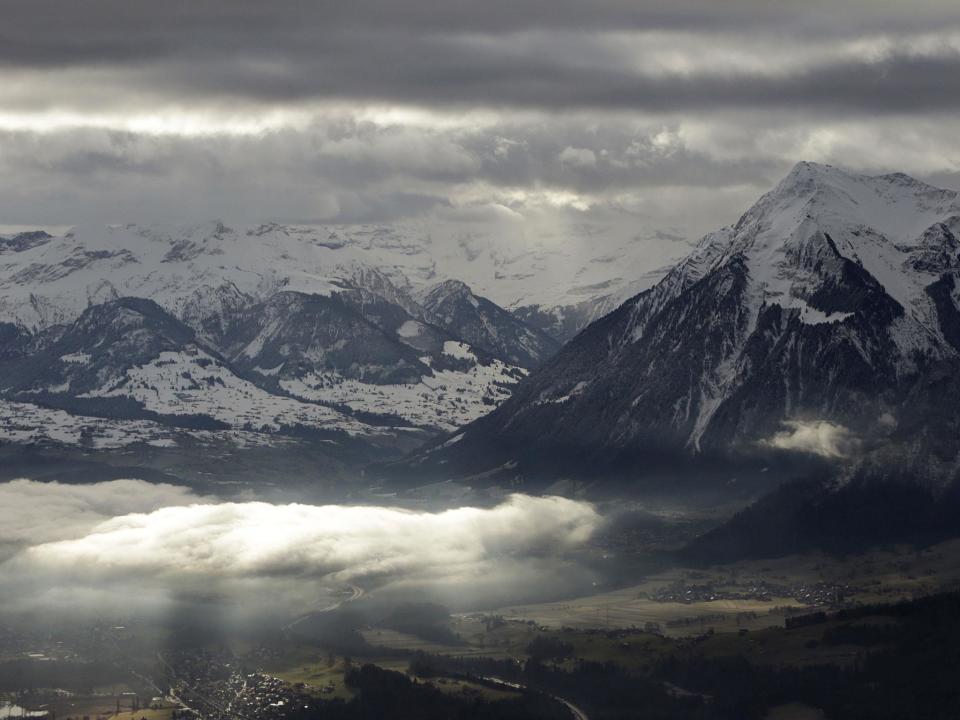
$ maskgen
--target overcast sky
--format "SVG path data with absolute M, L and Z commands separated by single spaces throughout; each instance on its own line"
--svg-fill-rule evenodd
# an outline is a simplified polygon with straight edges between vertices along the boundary
M 490 233 L 507 226 L 554 234 L 609 227 L 651 243 L 652 263 L 710 229 L 729 222 L 800 159 L 828 162 L 867 172 L 904 171 L 947 187 L 960 187 L 960 4 L 953 0 L 811 2 L 580 0 L 337 0 L 333 1 L 169 0 L 148 3 L 129 0 L 3 0 L 0 22 L 0 225 L 60 225 L 94 221 L 185 222 L 220 217 L 232 221 L 417 222 Z

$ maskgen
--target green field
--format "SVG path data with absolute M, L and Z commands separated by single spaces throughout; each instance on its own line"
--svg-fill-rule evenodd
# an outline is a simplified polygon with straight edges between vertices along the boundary
M 903 546 L 844 558 L 813 554 L 701 568 L 677 568 L 651 576 L 642 583 L 629 587 L 556 602 L 499 607 L 488 612 L 508 619 L 527 621 L 557 629 L 567 627 L 579 629 L 644 627 L 646 623 L 658 623 L 667 636 L 681 637 L 701 634 L 711 628 L 718 632 L 754 631 L 769 627 L 781 627 L 788 612 L 802 611 L 804 606 L 791 597 L 774 597 L 767 601 L 745 599 L 686 603 L 653 601 L 645 596 L 678 582 L 734 581 L 734 588 L 743 588 L 760 581 L 785 585 L 824 583 L 851 585 L 858 589 L 844 600 L 857 603 L 890 602 L 930 593 L 960 584 L 960 541 L 952 540 L 918 551 Z
M 282 657 L 263 664 L 262 671 L 294 685 L 302 684 L 307 692 L 316 696 L 331 699 L 335 698 L 348 699 L 353 697 L 353 691 L 344 683 L 345 661 L 343 657 L 335 657 L 332 666 L 328 657 L 318 653 L 317 649 L 294 646 L 286 651 Z

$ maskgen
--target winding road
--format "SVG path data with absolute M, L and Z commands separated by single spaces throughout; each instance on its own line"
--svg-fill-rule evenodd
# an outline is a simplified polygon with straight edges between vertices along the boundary
M 346 586 L 351 591 L 349 596 L 327 606 L 309 612 L 297 618 L 282 628 L 285 633 L 311 617 L 333 611 L 345 605 L 361 598 L 366 593 L 363 589 L 356 585 L 351 584 Z M 582 709 L 562 697 L 544 691 L 545 694 L 569 709 L 575 720 L 589 720 L 588 716 Z M 518 690 L 531 690 L 528 686 L 491 676 L 478 676 L 477 679 L 508 688 Z
M 589 720 L 587 714 L 581 709 L 575 705 L 561 697 L 548 692 L 538 691 L 561 703 L 569 709 L 573 715 L 575 720 Z M 505 680 L 501 678 L 490 676 L 481 676 L 478 678 L 496 685 L 518 690 L 529 690 L 529 686 Z
M 281 628 L 284 633 L 288 632 L 304 621 L 314 616 L 334 611 L 344 605 L 355 601 L 361 598 L 365 593 L 364 589 L 354 584 L 350 584 L 346 586 L 350 591 L 350 596 L 322 608 L 316 609 L 300 616 Z

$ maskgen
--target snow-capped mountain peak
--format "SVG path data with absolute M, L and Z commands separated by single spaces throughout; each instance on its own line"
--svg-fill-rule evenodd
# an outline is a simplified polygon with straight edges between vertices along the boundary
M 929 407 L 958 402 L 960 388 L 932 390 L 941 371 L 960 376 L 960 222 L 960 199 L 955 191 L 937 189 L 902 174 L 864 176 L 826 165 L 801 163 L 730 226 L 709 234 L 657 284 L 582 331 L 543 371 L 535 372 L 501 408 L 468 428 L 455 447 L 424 454 L 423 464 L 489 456 L 491 466 L 562 455 L 566 447 L 597 447 L 610 456 L 674 447 L 692 452 L 752 446 L 787 420 L 828 419 L 869 435 L 912 425 L 953 462 L 958 450 L 956 421 L 928 423 Z M 488 469 L 469 465 L 470 473 Z
M 842 272 L 843 260 L 849 260 L 871 275 L 919 327 L 910 331 L 938 335 L 936 327 L 930 325 L 930 299 L 924 290 L 934 276 L 957 265 L 957 256 L 951 244 L 960 209 L 960 198 L 956 192 L 937 189 L 899 173 L 871 177 L 857 175 L 829 165 L 801 162 L 771 191 L 746 212 L 734 226 L 707 235 L 689 257 L 676 266 L 658 290 L 669 299 L 737 255 L 743 259 L 749 277 L 753 301 L 758 305 L 778 303 L 784 309 L 799 309 L 802 321 L 821 322 L 827 317 L 807 302 L 826 274 Z M 835 310 L 851 313 L 852 308 Z
M 424 305 L 436 306 L 454 300 L 462 299 L 473 304 L 477 301 L 470 287 L 465 283 L 456 279 L 450 279 L 425 288 L 419 291 L 416 296 L 420 303 Z
M 475 295 L 468 285 L 458 280 L 446 280 L 423 290 L 416 295 L 422 307 L 422 319 L 447 330 L 473 345 L 485 348 L 494 354 L 522 367 L 533 367 L 540 364 L 559 348 L 559 344 L 544 332 L 529 325 L 485 298 Z

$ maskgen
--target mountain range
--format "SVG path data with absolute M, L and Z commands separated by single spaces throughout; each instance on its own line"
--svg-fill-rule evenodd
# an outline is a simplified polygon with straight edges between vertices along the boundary
M 330 236 L 274 227 L 239 233 L 218 224 L 165 234 L 127 226 L 84 236 L 75 230 L 56 237 L 40 230 L 0 239 L 0 369 L 3 373 L 4 439 L 19 443 L 85 444 L 100 447 L 146 443 L 175 446 L 184 433 L 220 433 L 230 443 L 264 442 L 263 435 L 306 436 L 330 443 L 358 440 L 386 449 L 411 448 L 438 432 L 453 429 L 485 413 L 508 396 L 510 387 L 559 348 L 559 342 L 457 281 L 445 280 L 414 288 L 395 267 L 372 266 L 362 250 Z
M 584 469 L 616 468 L 629 474 L 652 464 L 655 458 L 712 458 L 784 450 L 809 451 L 849 462 L 858 457 L 890 457 L 900 468 L 908 462 L 933 483 L 949 483 L 956 473 L 960 434 L 955 408 L 960 398 L 960 195 L 939 189 L 899 173 L 868 177 L 820 164 L 801 163 L 732 225 L 710 233 L 659 282 L 587 327 L 517 387 L 511 397 L 494 411 L 425 448 L 398 468 L 421 475 L 512 480 L 527 476 L 570 476 Z
M 562 240 L 551 236 L 522 238 L 464 233 L 435 238 L 431 229 L 414 225 L 286 225 L 274 223 L 232 227 L 219 220 L 192 225 L 80 225 L 56 236 L 40 229 L 0 238 L 0 318 L 33 329 L 73 320 L 91 303 L 128 296 L 151 298 L 179 318 L 192 306 L 201 310 L 214 303 L 234 303 L 248 296 L 262 300 L 278 289 L 325 295 L 347 282 L 378 293 L 411 309 L 408 298 L 450 279 L 464 282 L 476 293 L 563 342 L 589 323 L 658 279 L 666 269 L 649 272 L 644 243 L 609 237 L 599 228 L 574 228 Z
M 522 258 L 501 262 L 486 285 L 510 300 L 508 308 L 446 272 L 456 267 L 466 278 L 486 271 L 495 253 L 477 253 L 459 264 L 430 257 L 430 239 L 398 230 L 265 225 L 236 230 L 218 222 L 187 228 L 124 226 L 73 230 L 57 236 L 38 230 L 0 239 L 0 403 L 4 409 L 0 437 L 12 443 L 120 447 L 141 444 L 159 448 L 215 440 L 238 448 L 301 441 L 330 446 L 359 446 L 368 460 L 385 460 L 376 473 L 501 483 L 613 472 L 628 477 L 690 461 L 702 468 L 721 461 L 817 456 L 845 466 L 905 467 L 935 487 L 953 481 L 960 445 L 956 408 L 960 390 L 960 197 L 900 173 L 866 177 L 823 164 L 801 163 L 732 225 L 708 234 L 657 282 L 620 302 L 630 278 L 598 284 L 593 295 L 550 289 L 550 274 L 526 277 Z M 561 261 L 549 254 L 538 259 L 542 268 Z M 549 297 L 567 304 L 526 302 Z M 610 310 L 584 327 L 588 316 Z

